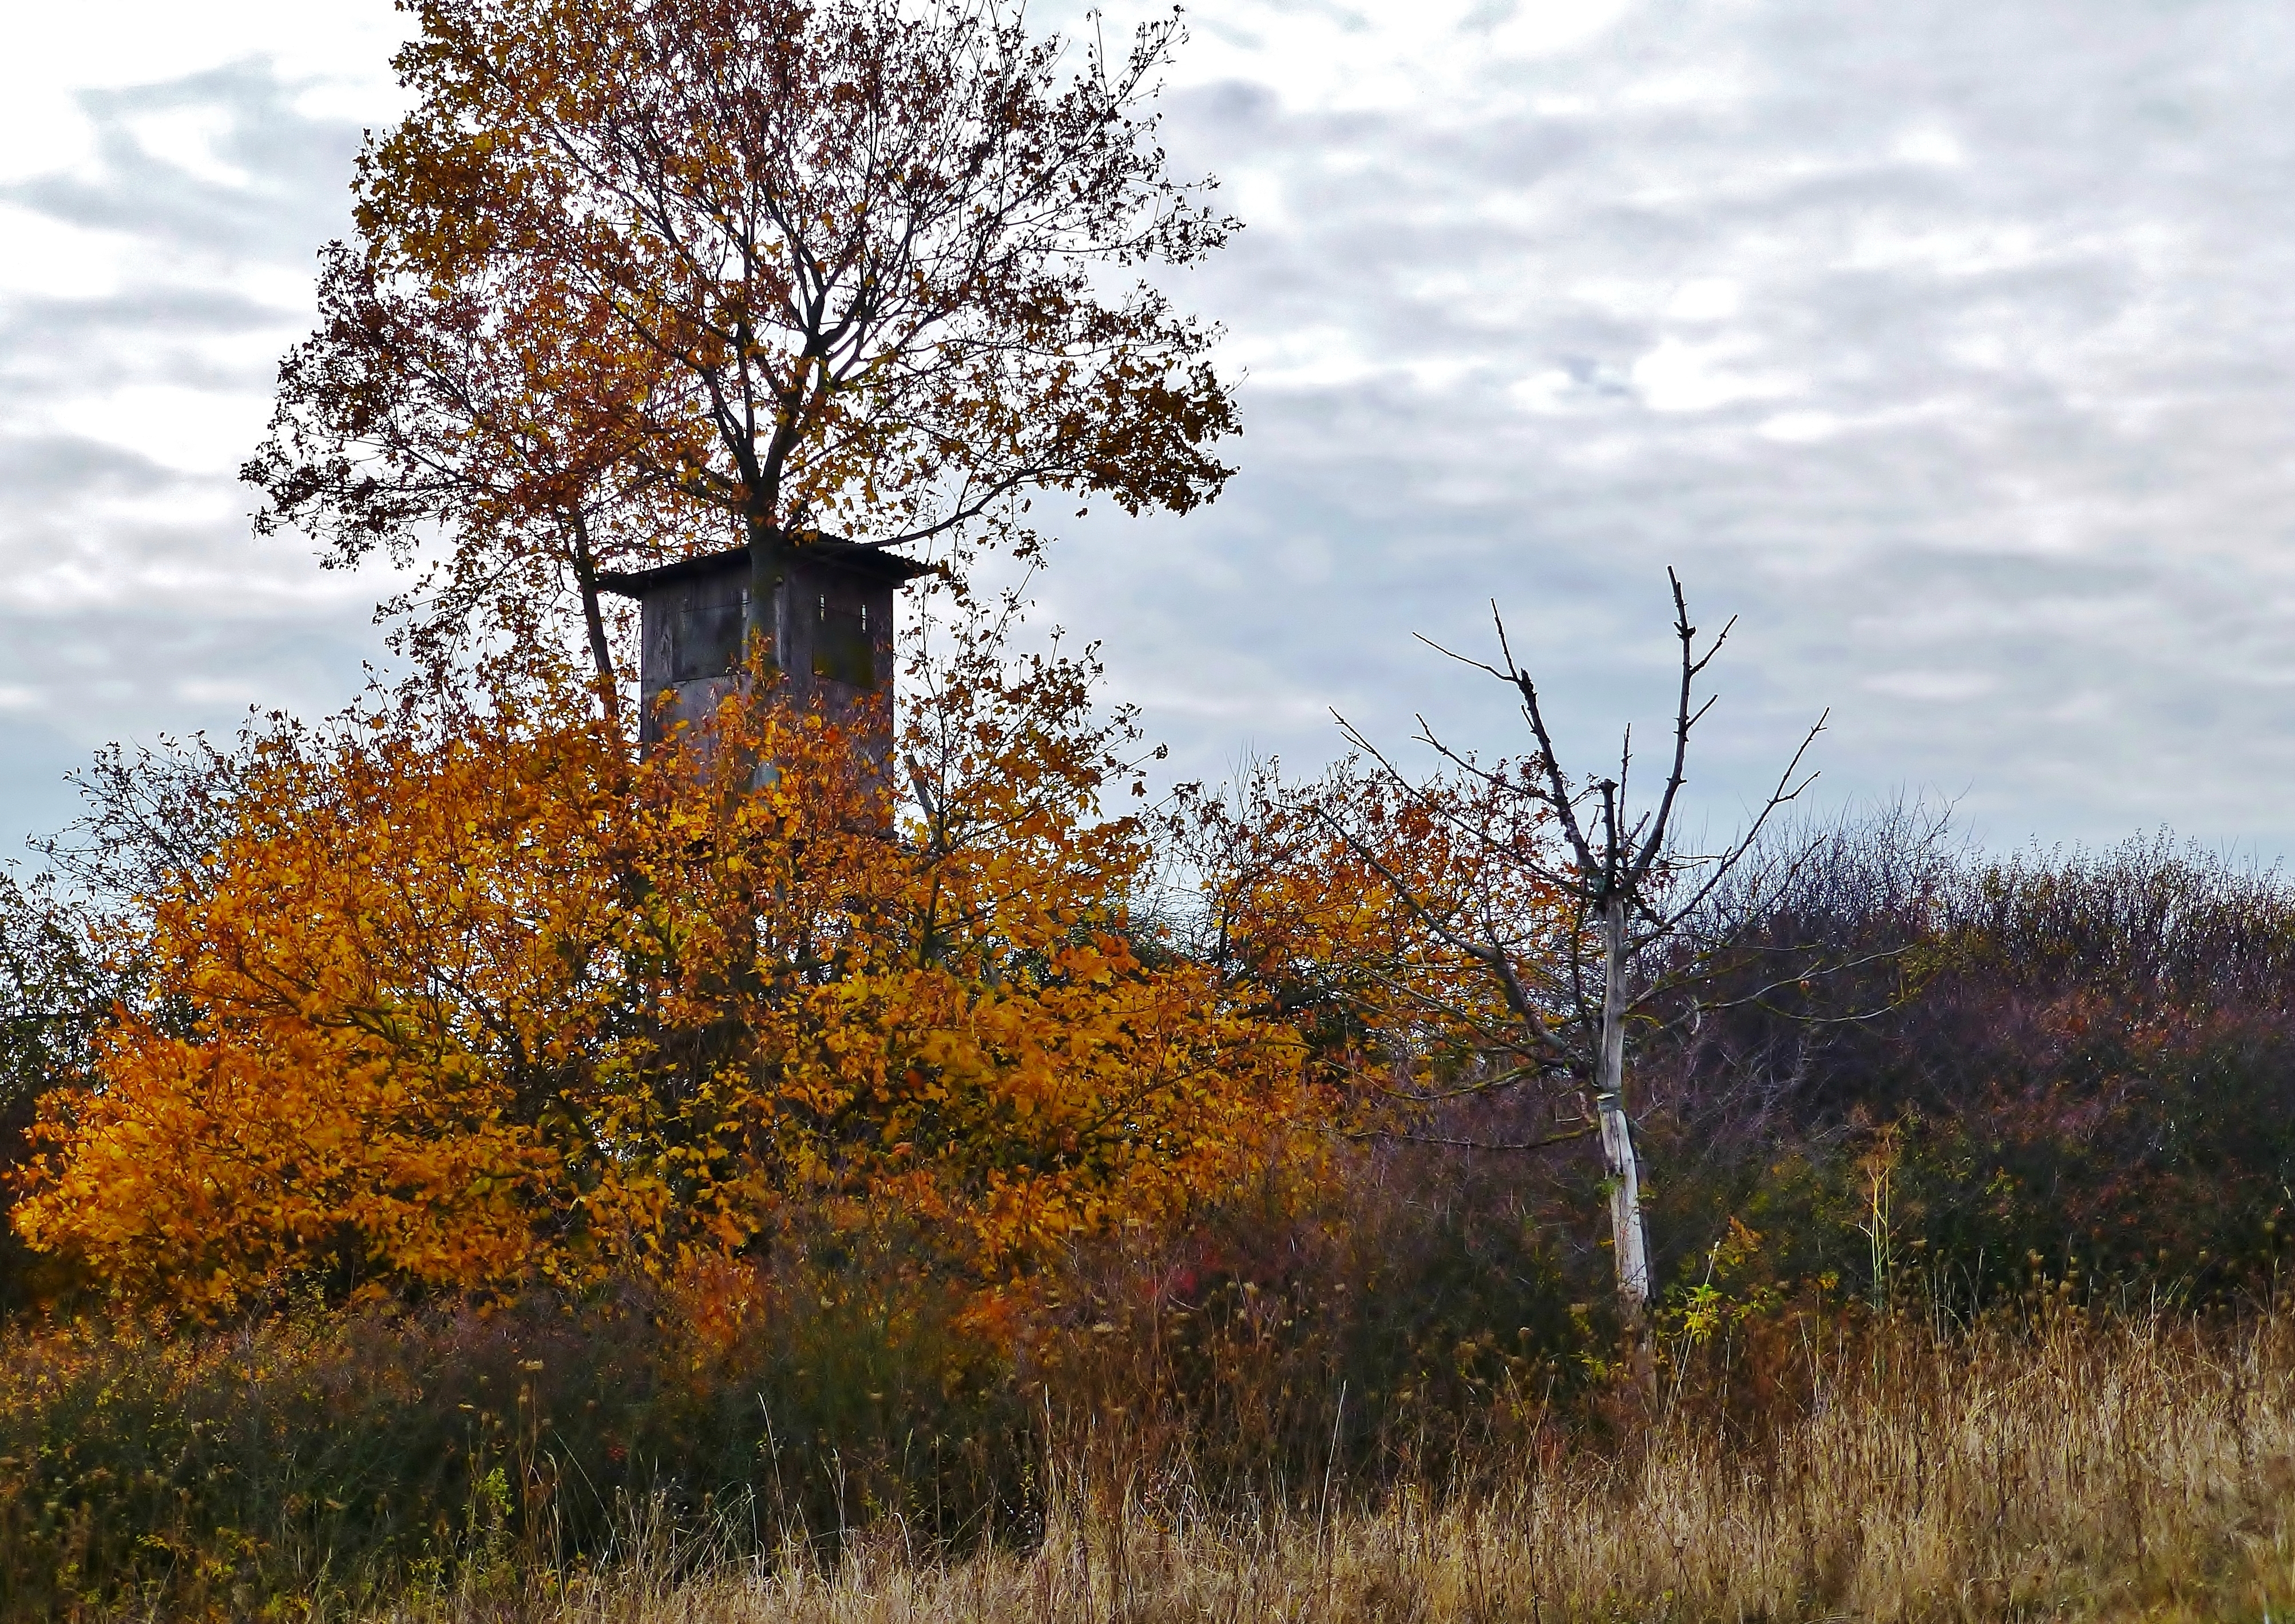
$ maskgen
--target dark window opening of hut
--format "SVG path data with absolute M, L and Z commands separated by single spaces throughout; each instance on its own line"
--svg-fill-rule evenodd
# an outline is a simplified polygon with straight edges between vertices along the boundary
M 817 597 L 817 615 L 812 663 L 813 674 L 870 691 L 877 687 L 874 645 L 869 624 L 868 606 L 864 603 L 855 607 L 832 605 L 825 593 Z
M 747 594 L 745 591 L 738 600 L 688 606 L 676 615 L 672 639 L 669 680 L 674 683 L 725 676 L 738 665 L 742 644 Z

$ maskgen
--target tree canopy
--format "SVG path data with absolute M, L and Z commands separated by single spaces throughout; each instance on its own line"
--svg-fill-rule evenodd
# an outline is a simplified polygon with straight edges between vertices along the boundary
M 1017 11 L 991 2 L 923 11 L 888 0 L 649 0 L 604 7 L 562 0 L 417 0 L 420 35 L 396 59 L 415 110 L 362 154 L 355 185 L 358 241 L 325 257 L 320 329 L 285 362 L 272 437 L 245 471 L 268 495 L 262 523 L 310 528 L 346 563 L 380 545 L 409 554 L 429 521 L 447 525 L 458 551 L 438 602 L 451 622 L 482 595 L 522 578 L 505 559 L 562 564 L 584 590 L 600 674 L 608 663 L 588 576 L 604 561 L 682 553 L 730 533 L 749 546 L 768 587 L 780 548 L 823 531 L 892 545 L 960 529 L 1037 489 L 1107 496 L 1129 510 L 1186 510 L 1216 494 L 1229 472 L 1211 448 L 1237 426 L 1232 399 L 1207 359 L 1214 331 L 1179 311 L 1143 273 L 1198 261 L 1235 225 L 1172 174 L 1148 111 L 1177 20 L 1141 29 L 1123 55 L 1029 37 Z

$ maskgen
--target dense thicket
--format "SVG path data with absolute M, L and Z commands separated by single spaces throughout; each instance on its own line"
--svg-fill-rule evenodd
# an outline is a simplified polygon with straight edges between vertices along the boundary
M 1696 1267 L 1724 1211 L 1772 1237 L 1769 1266 L 1781 1277 L 1831 1273 L 1868 1293 L 1911 1274 L 1962 1303 L 2014 1289 L 2038 1269 L 2115 1285 L 2214 1297 L 2273 1288 L 2295 1167 L 2295 1051 L 2288 1011 L 2295 991 L 2295 890 L 2279 871 L 2250 869 L 2159 834 L 2103 850 L 1940 854 L 1896 820 L 1840 830 L 1821 842 L 1735 975 L 1652 1056 L 1647 1105 L 1665 1140 L 1653 1157 L 1676 1170 L 1666 1195 L 1677 1272 Z M 1867 962 L 1801 982 L 1790 972 L 1810 943 L 1868 950 Z

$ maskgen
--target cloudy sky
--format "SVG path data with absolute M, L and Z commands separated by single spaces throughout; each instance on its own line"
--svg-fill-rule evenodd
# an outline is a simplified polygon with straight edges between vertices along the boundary
M 1992 845 L 2104 839 L 2160 825 L 2269 860 L 2295 848 L 2295 10 L 2280 0 L 1478 0 L 1473 4 L 1202 0 L 1166 100 L 1168 146 L 1184 167 L 1216 170 L 1247 230 L 1180 291 L 1228 329 L 1227 363 L 1245 378 L 1241 473 L 1216 508 L 1179 521 L 1081 523 L 1039 586 L 1047 614 L 1103 642 L 1113 681 L 1190 773 L 1221 774 L 1248 752 L 1311 768 L 1337 751 L 1331 707 L 1393 739 L 1422 710 L 1468 743 L 1513 744 L 1502 697 L 1409 635 L 1477 644 L 1494 596 L 1550 688 L 1572 751 L 1603 749 L 1626 718 L 1663 721 L 1666 565 L 1680 568 L 1703 620 L 1741 616 L 1698 786 L 1727 822 L 1825 706 L 1824 804 L 1918 792 L 1956 799 L 1961 824 Z M 347 699 L 380 645 L 367 616 L 380 580 L 323 574 L 297 543 L 251 541 L 232 471 L 259 436 L 275 356 L 306 323 L 313 249 L 342 229 L 350 154 L 398 104 L 385 62 L 400 23 L 384 0 L 118 2 L 20 18 L 0 77 L 0 846 L 69 813 L 60 776 L 102 740 L 231 724 L 250 704 L 320 713 Z

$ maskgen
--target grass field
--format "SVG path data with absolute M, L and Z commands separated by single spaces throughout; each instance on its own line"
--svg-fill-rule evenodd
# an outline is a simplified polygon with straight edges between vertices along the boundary
M 739 1620 L 1347 1620 L 2217 1619 L 2283 1617 L 2295 1600 L 2295 1321 L 2275 1318 L 2209 1337 L 2159 1316 L 2103 1322 L 2063 1310 L 2029 1324 L 1940 1335 L 1911 1329 L 1793 1351 L 1804 1391 L 1752 1396 L 1771 1419 L 1716 1419 L 1744 1408 L 1682 1382 L 1654 1416 L 1605 1449 L 1542 1431 L 1512 1459 L 1486 1463 L 1474 1487 L 1407 1486 L 1355 1503 L 1342 1486 L 1214 1515 L 1191 1489 L 1183 1462 L 1113 1481 L 1077 1465 L 1054 1476 L 1052 1525 L 1040 1545 L 947 1561 L 921 1560 L 894 1523 L 847 1538 L 835 1562 L 808 1561 L 804 1532 L 789 1529 L 779 1552 L 737 1557 L 707 1530 L 671 1530 L 633 1516 L 623 1553 L 594 1571 L 547 1583 L 480 1576 L 407 1599 L 391 1617 L 713 1623 Z

